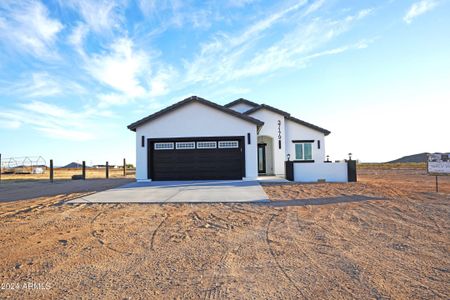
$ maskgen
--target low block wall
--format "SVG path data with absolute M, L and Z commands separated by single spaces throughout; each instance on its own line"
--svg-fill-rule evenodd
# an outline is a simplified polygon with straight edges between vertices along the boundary
M 299 163 L 293 162 L 293 177 L 294 181 L 301 182 L 316 182 L 319 180 L 324 180 L 327 182 L 348 182 L 348 170 L 346 162 L 338 163 Z

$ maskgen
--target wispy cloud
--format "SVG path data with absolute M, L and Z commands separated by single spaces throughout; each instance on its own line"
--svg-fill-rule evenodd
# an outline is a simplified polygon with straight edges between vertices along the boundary
M 161 96 L 170 92 L 169 84 L 173 83 L 178 74 L 177 70 L 172 66 L 163 64 L 156 59 L 150 52 L 137 49 L 131 39 L 123 37 L 112 42 L 108 49 L 103 53 L 90 56 L 85 58 L 84 67 L 93 78 L 112 90 L 109 92 L 103 92 L 98 95 L 99 107 L 106 107 L 127 104 L 137 99 L 151 98 Z
M 6 47 L 12 47 L 22 52 L 28 53 L 36 57 L 43 58 L 53 58 L 57 56 L 57 52 L 54 47 L 55 42 L 57 38 L 58 33 L 63 29 L 63 25 L 57 20 L 50 17 L 47 7 L 38 1 L 27 0 L 23 1 L 2 1 L 0 4 L 0 35 L 1 43 Z
M 422 0 L 412 4 L 410 8 L 408 10 L 403 19 L 406 23 L 410 24 L 415 18 L 433 9 L 438 5 L 438 1 L 434 0 Z
M 304 0 L 293 5 L 282 9 L 253 24 L 237 35 L 225 34 L 218 35 L 211 41 L 203 45 L 199 54 L 191 61 L 185 61 L 186 75 L 186 82 L 190 83 L 205 82 L 209 84 L 230 80 L 270 73 L 284 68 L 299 67 L 304 66 L 305 61 L 320 55 L 313 56 L 315 52 L 323 52 L 322 47 L 335 38 L 348 30 L 357 22 L 370 14 L 373 9 L 364 9 L 339 19 L 305 18 L 308 14 L 312 13 L 321 7 L 324 1 L 316 1 L 309 5 Z M 290 28 L 278 39 L 273 39 L 270 34 L 273 28 L 279 26 Z M 346 50 L 355 48 L 348 46 L 342 47 Z M 339 53 L 332 50 L 328 53 Z
M 257 0 L 229 0 L 228 3 L 229 6 L 236 7 L 243 7 L 250 4 L 259 1 Z
M 149 58 L 145 52 L 141 51 L 136 51 L 133 47 L 133 42 L 127 38 L 121 38 L 114 41 L 109 48 L 110 52 L 98 55 L 94 55 L 86 61 L 85 69 L 96 79 L 106 85 L 131 97 L 136 97 L 143 96 L 146 90 L 143 86 L 140 78 L 151 71 L 150 66 Z
M 171 27 L 180 28 L 187 27 L 196 29 L 200 28 L 205 29 L 210 27 L 213 21 L 217 19 L 213 11 L 214 2 L 206 2 L 199 6 L 193 6 L 189 1 L 173 0 L 140 0 L 138 3 L 140 9 L 143 15 L 149 18 L 160 21 L 159 27 L 160 31 L 164 31 Z
M 68 38 L 68 42 L 72 45 L 77 53 L 83 57 L 87 56 L 86 55 L 84 48 L 84 42 L 89 31 L 89 30 L 86 24 L 79 22 L 73 29 L 71 33 Z
M 150 79 L 150 87 L 149 96 L 154 97 L 166 95 L 170 92 L 170 85 L 174 85 L 175 81 L 178 76 L 178 72 L 171 66 L 161 67 L 155 75 L 155 76 Z
M 94 139 L 95 135 L 92 129 L 94 125 L 92 119 L 93 115 L 89 112 L 85 111 L 73 111 L 51 104 L 40 101 L 34 101 L 22 104 L 16 109 L 7 109 L 0 112 L 0 125 L 4 128 L 19 128 L 22 126 L 27 125 L 51 138 L 81 141 Z
M 91 30 L 97 33 L 101 33 L 110 32 L 115 29 L 119 29 L 123 21 L 123 1 L 121 2 L 110 0 L 99 0 L 95 1 L 87 0 L 60 0 L 60 6 L 67 6 L 79 13 L 83 20 Z
M 7 95 L 14 95 L 26 98 L 39 98 L 66 95 L 81 95 L 86 93 L 85 87 L 73 81 L 52 75 L 47 72 L 35 72 L 33 73 L 22 76 L 23 79 L 17 80 L 13 82 L 5 82 L 0 88 L 0 92 Z

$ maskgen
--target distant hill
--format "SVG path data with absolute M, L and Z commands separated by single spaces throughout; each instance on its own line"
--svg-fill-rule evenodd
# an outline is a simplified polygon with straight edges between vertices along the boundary
M 429 153 L 424 152 L 426 153 L 412 154 L 414 155 L 405 156 L 395 160 L 387 162 L 390 163 L 418 163 L 427 162 L 428 156 Z
M 73 163 L 69 163 L 68 165 L 61 167 L 64 168 L 81 168 L 82 166 L 83 165 L 75 162 L 71 162 Z

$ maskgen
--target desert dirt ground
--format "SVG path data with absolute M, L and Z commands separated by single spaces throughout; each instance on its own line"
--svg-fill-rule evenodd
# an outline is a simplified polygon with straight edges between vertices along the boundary
M 0 204 L 1 236 L 0 250 L 1 298 L 56 298 L 150 299 L 157 298 L 193 298 L 214 299 L 227 298 L 302 299 L 370 298 L 385 299 L 450 299 L 450 177 L 441 178 L 441 193 L 434 193 L 434 179 L 420 170 L 381 170 L 363 169 L 359 174 L 359 182 L 346 184 L 303 184 L 267 185 L 263 188 L 274 202 L 266 204 L 191 204 L 145 205 L 139 204 L 89 205 L 64 205 L 63 201 L 82 195 L 75 193 Z M 33 282 L 36 288 L 23 288 Z
M 1 181 L 12 182 L 22 182 L 26 181 L 30 182 L 35 181 L 49 181 L 50 173 L 48 168 L 46 168 L 43 174 L 9 174 L 1 173 Z M 54 168 L 54 180 L 66 180 L 70 179 L 74 175 L 82 175 L 82 168 Z M 106 179 L 106 168 L 86 168 L 86 179 Z M 135 175 L 135 169 L 126 169 L 124 177 L 123 168 L 109 168 L 109 178 L 118 178 L 129 177 Z

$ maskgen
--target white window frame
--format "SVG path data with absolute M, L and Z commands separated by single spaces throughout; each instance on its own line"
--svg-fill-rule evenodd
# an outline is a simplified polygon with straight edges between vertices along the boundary
M 190 141 L 188 142 L 176 142 L 176 146 L 175 144 L 177 150 L 188 150 L 195 149 L 195 143 L 194 141 Z
M 295 160 L 304 161 L 308 161 L 313 160 L 314 155 L 313 150 L 314 152 L 314 146 L 313 148 L 314 142 L 297 142 L 295 143 L 294 144 L 294 148 Z M 304 149 L 305 144 L 310 144 L 311 146 L 311 158 L 306 159 L 305 156 L 305 147 Z M 302 157 L 300 158 L 297 157 L 297 145 L 301 145 L 302 147 Z
M 197 149 L 216 149 L 217 147 L 217 142 L 215 141 L 200 141 L 196 143 Z
M 153 144 L 155 145 L 153 146 L 154 150 L 173 150 L 174 148 L 174 143 L 172 142 L 158 142 Z
M 239 148 L 239 141 L 219 141 L 218 144 L 218 148 L 225 149 Z

